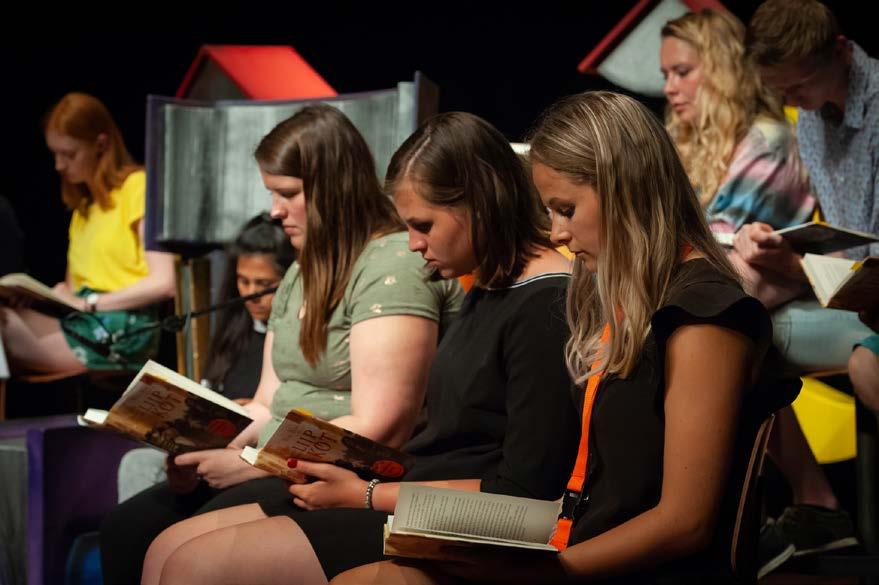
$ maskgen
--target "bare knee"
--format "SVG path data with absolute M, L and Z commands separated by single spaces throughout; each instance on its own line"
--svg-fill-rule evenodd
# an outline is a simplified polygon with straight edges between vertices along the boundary
M 163 572 L 163 568 L 170 557 L 193 536 L 185 527 L 185 523 L 178 523 L 164 530 L 153 540 L 148 549 L 144 560 L 142 580 L 142 585 L 155 585 L 159 583 L 159 579 Z
M 349 570 L 334 577 L 329 583 L 329 585 L 364 585 L 368 584 L 393 583 L 397 580 L 386 574 L 388 571 L 388 563 L 379 562 L 361 566 Z
M 439 572 L 435 567 L 431 570 L 427 568 L 390 561 L 381 561 L 352 569 L 338 575 L 330 581 L 329 585 L 450 585 L 460 583 L 459 579 Z
M 215 573 L 217 565 L 216 559 L 200 550 L 200 546 L 195 541 L 190 541 L 172 551 L 166 559 L 161 572 L 160 585 L 174 585 L 178 584 L 197 585 L 204 583 L 218 583 L 218 577 Z
M 879 357 L 866 347 L 860 346 L 855 349 L 850 358 L 848 364 L 849 375 L 857 395 L 867 407 L 879 413 Z

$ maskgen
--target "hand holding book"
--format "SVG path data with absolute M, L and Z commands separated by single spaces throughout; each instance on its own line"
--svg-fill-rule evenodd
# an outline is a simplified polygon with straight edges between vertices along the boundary
M 852 248 L 872 244 L 879 241 L 879 237 L 872 234 L 830 225 L 825 222 L 810 222 L 778 230 L 773 233 L 783 237 L 790 247 L 800 254 L 827 254 Z
M 329 463 L 353 470 L 361 476 L 389 480 L 399 480 L 415 461 L 413 457 L 298 410 L 294 409 L 289 412 L 279 426 L 261 449 L 245 448 L 240 456 L 247 462 L 279 477 L 291 479 L 288 464 L 290 459 Z
M 176 456 L 174 463 L 178 466 L 189 466 L 194 467 L 196 474 L 213 488 L 222 489 L 236 485 L 249 480 L 267 476 L 267 472 L 246 464 L 240 457 L 241 450 L 234 448 L 226 448 L 189 452 Z
M 723 245 L 734 247 L 739 254 L 749 263 L 766 266 L 770 268 L 778 267 L 780 263 L 778 257 L 804 253 L 827 254 L 877 242 L 879 238 L 875 235 L 830 225 L 823 222 L 810 222 L 777 230 L 765 223 L 755 222 L 743 226 L 735 235 L 722 233 L 715 234 L 715 239 Z
M 0 306 L 6 306 L 15 310 L 30 309 L 34 302 L 34 298 L 27 294 L 21 293 L 14 289 L 8 289 L 5 291 L 0 291 Z
M 819 255 L 805 254 L 802 260 L 802 266 L 818 299 L 822 306 L 837 309 L 864 312 L 868 320 L 872 319 L 879 301 L 879 257 L 869 257 L 862 261 L 858 261 Z M 869 326 L 870 322 L 864 321 Z
M 794 275 L 799 272 L 799 257 L 783 237 L 767 224 L 756 222 L 744 225 L 735 235 L 733 245 L 736 252 L 746 263 L 757 266 L 761 266 L 782 273 L 786 273 Z
M 54 288 L 49 287 L 26 274 L 20 273 L 14 273 L 0 277 L 0 299 L 3 303 L 16 308 L 30 308 L 58 318 L 70 312 L 82 310 L 83 306 L 82 302 L 70 292 L 65 283 L 60 283 Z
M 81 311 L 86 309 L 85 303 L 84 299 L 76 296 L 67 283 L 62 281 L 56 284 L 52 289 L 53 294 L 58 298 L 70 305 L 77 307 Z
M 302 460 L 290 460 L 289 466 L 298 472 L 313 479 L 311 482 L 299 484 L 295 483 L 290 486 L 289 490 L 293 497 L 294 504 L 306 510 L 313 510 L 329 508 L 357 508 L 364 507 L 364 496 L 368 482 L 360 478 L 355 472 L 332 464 L 311 462 Z
M 173 454 L 223 448 L 253 421 L 246 410 L 236 403 L 153 361 L 148 361 L 109 412 L 90 408 L 80 419 L 80 424 L 101 428 L 109 428 L 150 444 Z
M 166 477 L 170 488 L 174 493 L 182 495 L 192 493 L 198 486 L 201 479 L 194 466 L 179 466 L 174 461 L 175 457 L 170 454 L 166 456 L 165 467 Z

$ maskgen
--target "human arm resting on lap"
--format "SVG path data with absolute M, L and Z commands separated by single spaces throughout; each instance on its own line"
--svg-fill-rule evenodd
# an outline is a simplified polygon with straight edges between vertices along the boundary
M 289 491 L 294 497 L 294 502 L 297 506 L 309 510 L 329 508 L 365 508 L 365 496 L 368 482 L 359 478 L 354 472 L 331 464 L 297 461 L 294 469 L 316 480 L 310 483 L 290 486 Z M 377 510 L 392 513 L 396 505 L 400 483 L 379 483 L 373 490 L 372 500 L 373 508 Z M 481 481 L 477 479 L 452 480 L 413 482 L 420 485 L 468 491 L 479 491 Z

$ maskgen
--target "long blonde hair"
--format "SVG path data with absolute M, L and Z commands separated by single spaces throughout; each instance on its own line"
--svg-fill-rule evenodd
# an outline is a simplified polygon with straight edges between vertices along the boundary
M 699 12 L 689 13 L 666 23 L 661 32 L 663 38 L 672 37 L 688 43 L 698 52 L 703 72 L 703 80 L 696 98 L 699 115 L 695 122 L 683 122 L 671 108 L 666 109 L 666 126 L 674 140 L 687 173 L 698 192 L 700 202 L 704 208 L 710 204 L 727 173 L 735 148 L 747 133 L 757 116 L 765 116 L 778 121 L 785 120 L 780 99 L 762 84 L 757 70 L 745 56 L 744 42 L 745 28 L 737 18 L 728 12 L 706 9 Z
M 633 369 L 650 331 L 650 319 L 668 298 L 674 275 L 680 263 L 684 245 L 689 244 L 720 271 L 737 281 L 736 273 L 712 235 L 670 137 L 657 118 L 638 102 L 625 96 L 608 92 L 587 92 L 565 98 L 551 107 L 540 120 L 531 137 L 531 161 L 546 165 L 577 184 L 588 185 L 599 194 L 601 228 L 597 275 L 590 274 L 581 260 L 576 258 L 567 301 L 568 322 L 572 333 L 566 348 L 567 366 L 578 384 L 596 372 L 589 369 L 597 357 L 602 357 L 604 372 L 626 377 Z M 611 341 L 606 355 L 599 356 L 601 330 L 606 322 L 611 325 Z

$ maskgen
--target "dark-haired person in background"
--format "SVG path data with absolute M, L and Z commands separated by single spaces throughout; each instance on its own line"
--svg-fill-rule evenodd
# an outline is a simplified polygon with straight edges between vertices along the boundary
M 232 399 L 251 399 L 258 384 L 264 344 L 274 293 L 270 293 L 218 313 L 215 332 L 208 355 L 202 383 Z M 246 296 L 278 285 L 295 258 L 295 251 L 280 225 L 272 221 L 268 213 L 264 213 L 249 220 L 229 249 L 227 265 L 222 286 L 221 301 L 240 296 Z

